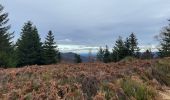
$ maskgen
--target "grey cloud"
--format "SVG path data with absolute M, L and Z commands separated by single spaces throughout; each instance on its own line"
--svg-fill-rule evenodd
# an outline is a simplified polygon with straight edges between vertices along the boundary
M 11 0 L 2 0 L 2 3 L 5 7 L 5 11 L 9 12 L 10 22 L 12 25 L 11 31 L 15 31 L 16 40 L 19 36 L 22 24 L 28 20 L 34 21 L 35 26 L 36 24 L 43 39 L 49 30 L 52 30 L 55 35 L 57 41 L 61 44 L 71 44 L 86 45 L 90 45 L 103 46 L 107 44 L 113 46 L 114 42 L 117 38 L 120 35 L 124 37 L 128 36 L 131 32 L 135 32 L 139 39 L 140 45 L 145 45 L 149 43 L 156 44 L 157 42 L 152 38 L 157 34 L 159 34 L 159 32 L 163 26 L 167 25 L 167 19 L 170 18 L 170 0 Z M 65 39 L 71 40 L 73 41 L 64 41 Z

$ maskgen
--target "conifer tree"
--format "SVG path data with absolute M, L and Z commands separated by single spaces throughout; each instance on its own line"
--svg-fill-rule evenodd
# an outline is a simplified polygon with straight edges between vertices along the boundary
M 32 22 L 29 21 L 23 26 L 21 34 L 21 38 L 19 40 L 18 38 L 17 45 L 17 54 L 18 62 L 18 66 L 31 65 L 37 64 L 41 64 L 43 63 L 42 60 L 43 56 L 42 58 L 42 42 L 41 44 L 40 39 L 37 28 L 34 26 L 33 26 Z
M 52 32 L 53 31 L 49 31 L 49 32 L 46 38 L 44 45 L 44 52 L 45 64 L 53 64 L 59 62 L 60 58 L 59 50 L 57 48 L 56 42 L 54 42 L 54 36 Z
M 13 33 L 9 33 L 10 25 L 8 25 L 8 21 L 9 21 L 8 17 L 8 13 L 5 13 L 3 12 L 4 8 L 0 3 L 0 67 L 10 67 L 15 66 L 14 54 L 13 47 L 11 40 L 13 36 Z
M 59 50 L 57 50 L 57 62 L 60 63 L 61 61 L 61 52 L 60 54 Z
M 104 53 L 104 49 L 103 51 L 102 47 L 100 47 L 98 52 L 97 55 L 97 60 L 103 62 Z
M 137 39 L 134 33 L 133 33 L 129 36 L 130 48 L 130 53 L 131 55 L 129 56 L 139 57 L 139 52 L 140 48 L 139 50 Z
M 162 57 L 169 57 L 170 55 L 170 24 L 168 26 L 164 27 L 162 31 L 159 36 L 160 40 L 160 45 L 161 47 L 159 49 L 159 56 Z M 170 20 L 168 21 L 170 22 Z
M 131 47 L 129 38 L 126 38 L 125 43 L 124 41 L 125 47 L 126 51 L 125 49 L 126 56 L 132 56 L 132 51 L 131 53 L 130 47 Z
M 104 51 L 103 60 L 104 63 L 108 63 L 111 62 L 111 58 L 108 46 L 106 44 L 106 47 Z
M 153 54 L 152 54 L 151 50 L 147 49 L 143 54 L 142 52 L 141 58 L 144 59 L 152 59 L 153 58 Z
M 113 46 L 112 60 L 115 61 L 119 61 L 127 56 L 127 49 L 125 45 L 123 39 L 122 41 L 122 37 L 119 37 L 115 44 L 114 48 Z
M 82 61 L 82 60 L 79 54 L 75 54 L 75 60 L 74 58 L 75 63 L 81 63 Z

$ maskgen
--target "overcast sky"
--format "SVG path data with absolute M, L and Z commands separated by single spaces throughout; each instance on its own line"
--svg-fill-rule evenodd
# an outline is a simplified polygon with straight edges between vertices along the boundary
M 15 31 L 15 41 L 19 37 L 21 29 L 24 23 L 30 20 L 36 25 L 38 29 L 42 39 L 43 40 L 49 30 L 52 30 L 55 35 L 56 41 L 61 47 L 63 44 L 66 49 L 72 45 L 79 45 L 87 46 L 97 47 L 106 45 L 107 44 L 112 48 L 116 39 L 120 36 L 124 38 L 128 36 L 132 32 L 136 33 L 137 37 L 139 41 L 138 41 L 141 46 L 148 45 L 157 45 L 157 43 L 153 36 L 158 35 L 162 27 L 168 24 L 167 18 L 168 20 L 170 17 L 170 0 L 1 0 L 1 4 L 5 7 L 5 11 L 9 13 L 10 22 L 9 22 L 12 26 L 11 31 Z

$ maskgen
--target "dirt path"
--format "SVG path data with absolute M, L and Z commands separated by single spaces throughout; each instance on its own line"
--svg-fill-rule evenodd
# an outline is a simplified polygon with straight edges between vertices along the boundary
M 165 92 L 161 91 L 159 91 L 159 93 L 161 96 L 163 100 L 170 100 L 170 90 L 166 90 Z

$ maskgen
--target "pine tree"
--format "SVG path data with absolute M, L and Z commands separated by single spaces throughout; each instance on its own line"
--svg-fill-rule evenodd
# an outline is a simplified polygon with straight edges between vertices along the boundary
M 52 32 L 53 31 L 49 31 L 49 32 L 46 38 L 44 45 L 44 52 L 45 64 L 53 64 L 59 62 L 60 58 L 60 54 L 58 49 L 57 48 L 56 42 L 54 42 L 54 36 Z
M 57 57 L 57 61 L 58 63 L 61 62 L 61 54 L 58 49 Z
M 104 51 L 103 60 L 104 63 L 108 63 L 112 61 L 111 60 L 109 49 L 107 45 L 106 46 L 106 47 Z
M 115 62 L 119 61 L 127 56 L 127 49 L 125 45 L 123 39 L 122 41 L 122 37 L 119 37 L 115 44 L 114 48 L 113 49 L 112 57 L 113 61 L 117 61 Z
M 129 56 L 139 57 L 140 55 L 139 56 L 140 53 L 139 52 L 140 48 L 139 50 L 137 39 L 134 33 L 133 33 L 129 36 L 130 48 L 130 53 L 131 55 Z
M 153 58 L 153 54 L 152 54 L 151 50 L 147 49 L 143 54 L 142 52 L 141 58 L 144 59 L 152 59 Z
M 130 43 L 129 37 L 128 39 L 127 37 L 125 42 L 124 42 L 126 50 L 125 49 L 126 56 L 132 56 L 132 51 L 131 53 L 130 46 L 131 46 Z
M 97 60 L 101 62 L 103 62 L 104 53 L 104 49 L 103 51 L 102 47 L 100 47 L 98 52 L 97 55 Z
M 159 39 L 160 37 L 160 44 L 161 48 L 159 50 L 159 56 L 162 57 L 169 57 L 170 55 L 170 24 L 168 26 L 164 27 L 164 28 L 160 34 Z M 170 22 L 170 20 L 168 21 Z
M 10 25 L 7 24 L 9 20 L 8 17 L 8 13 L 3 13 L 4 8 L 1 4 L 0 7 L 0 67 L 8 67 L 6 66 L 10 67 L 15 66 L 14 61 L 15 63 L 14 57 L 14 53 L 12 44 L 11 40 L 13 36 L 13 33 L 9 33 Z
M 18 66 L 31 65 L 38 64 L 42 64 L 42 43 L 40 42 L 40 38 L 36 27 L 34 26 L 33 26 L 32 22 L 28 21 L 23 27 L 21 34 L 21 38 L 19 40 L 18 38 L 17 45 L 17 54 L 18 62 Z
M 81 63 L 82 61 L 82 60 L 79 54 L 75 54 L 75 60 L 74 58 L 75 63 Z

